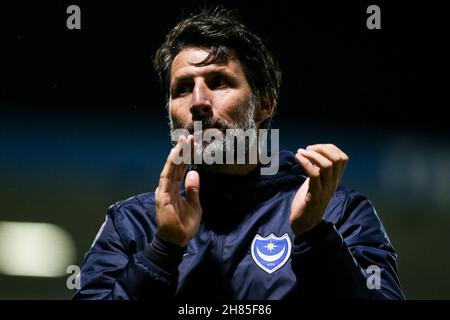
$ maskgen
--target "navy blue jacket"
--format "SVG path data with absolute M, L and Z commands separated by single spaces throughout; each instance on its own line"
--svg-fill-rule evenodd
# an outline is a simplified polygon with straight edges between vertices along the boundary
M 300 237 L 296 237 L 290 227 L 289 218 L 292 200 L 299 187 L 306 179 L 303 170 L 291 152 L 281 151 L 279 172 L 275 175 L 261 176 L 258 169 L 246 176 L 201 175 L 200 197 L 203 210 L 202 221 L 197 234 L 189 243 L 176 271 L 161 268 L 145 254 L 145 249 L 155 236 L 156 230 L 154 193 L 148 193 L 136 196 L 111 206 L 93 245 L 84 258 L 80 281 L 81 288 L 74 294 L 74 299 L 158 299 L 171 298 L 187 300 L 206 299 L 282 299 L 317 298 L 403 299 L 397 272 L 397 256 L 371 202 L 358 192 L 339 186 L 329 204 L 324 215 L 325 221 Z M 375 278 L 378 274 L 379 287 Z

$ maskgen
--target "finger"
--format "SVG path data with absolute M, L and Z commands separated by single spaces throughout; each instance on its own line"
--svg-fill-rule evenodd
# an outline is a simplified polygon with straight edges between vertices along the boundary
M 332 144 L 318 144 L 312 145 L 307 147 L 306 149 L 315 151 L 321 154 L 336 164 L 335 167 L 339 170 L 334 170 L 334 177 L 340 179 L 345 169 L 347 163 L 349 159 L 348 155 L 343 152 L 343 151 L 336 146 Z
M 310 178 L 309 183 L 309 192 L 310 192 L 314 195 L 315 195 L 319 194 L 322 188 L 320 177 L 320 172 L 318 167 L 314 166 L 310 160 L 304 156 L 299 152 L 297 152 L 296 157 L 296 158 L 300 163 L 304 169 L 308 177 Z
M 311 145 L 306 148 L 306 150 L 310 150 L 315 151 L 321 154 L 333 162 L 346 162 L 350 159 L 349 158 L 343 151 L 336 146 L 332 144 L 318 144 L 314 145 Z
M 155 193 L 155 199 L 156 201 L 159 197 L 159 185 L 155 190 L 154 195 Z
M 181 148 L 181 142 L 183 141 L 184 137 L 185 136 L 180 136 L 178 141 L 175 147 L 172 148 L 170 152 L 160 176 L 159 185 L 159 191 L 162 192 L 170 192 L 171 190 L 171 186 L 173 182 L 173 177 L 174 171 L 177 166 L 174 162 L 174 158 L 177 154 L 179 155 Z
M 189 136 L 187 137 L 183 137 L 181 141 L 180 142 L 180 147 L 178 153 L 174 155 L 178 158 L 177 159 L 176 166 L 174 170 L 174 179 L 177 180 L 182 180 L 187 164 L 184 153 L 189 151 L 189 145 L 188 147 L 189 140 Z
M 200 210 L 201 208 L 199 193 L 200 189 L 200 179 L 199 175 L 197 171 L 192 170 L 187 173 L 185 183 L 186 195 L 186 199 L 189 204 L 195 209 Z
M 194 162 L 194 155 L 196 146 L 195 142 L 194 135 L 189 135 L 188 138 L 190 137 L 190 148 L 191 154 L 190 156 L 191 164 L 195 163 Z
M 315 145 L 310 145 L 306 147 L 306 150 L 310 150 L 318 152 L 330 160 L 334 162 L 340 161 L 341 160 L 341 156 L 345 153 L 336 146 L 332 144 L 313 144 Z
M 190 152 L 191 144 L 192 146 L 191 140 L 193 140 L 193 136 L 189 135 L 188 137 L 184 139 L 181 144 L 182 144 L 179 156 L 183 159 L 183 162 L 181 164 L 177 165 L 174 171 L 173 177 L 172 190 L 174 193 L 178 193 L 180 190 L 181 185 L 184 179 L 188 164 L 185 160 L 187 160 L 184 154 L 186 152 Z
M 304 156 L 319 167 L 319 169 L 320 177 L 322 181 L 322 185 L 329 182 L 333 177 L 333 163 L 318 152 L 310 150 L 306 150 L 301 148 L 297 150 Z

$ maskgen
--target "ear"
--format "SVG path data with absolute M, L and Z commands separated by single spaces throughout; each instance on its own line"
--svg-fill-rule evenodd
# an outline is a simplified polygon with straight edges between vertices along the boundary
M 272 92 L 268 89 L 265 93 L 260 96 L 260 101 L 255 110 L 255 121 L 258 125 L 265 120 L 271 117 L 274 111 L 275 107 L 275 99 Z

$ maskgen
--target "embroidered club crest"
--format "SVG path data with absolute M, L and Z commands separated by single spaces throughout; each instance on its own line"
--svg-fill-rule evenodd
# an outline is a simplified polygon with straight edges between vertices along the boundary
M 265 271 L 270 274 L 281 268 L 288 260 L 291 254 L 291 242 L 289 237 L 286 232 L 282 237 L 278 237 L 271 233 L 268 237 L 263 237 L 258 234 L 255 237 L 251 245 L 251 251 L 252 257 L 256 264 Z

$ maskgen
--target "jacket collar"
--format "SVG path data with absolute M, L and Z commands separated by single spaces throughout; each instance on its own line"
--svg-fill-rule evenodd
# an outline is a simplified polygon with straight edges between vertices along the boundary
M 306 179 L 303 169 L 296 159 L 292 152 L 282 150 L 278 153 L 279 157 L 279 169 L 277 173 L 273 175 L 260 175 L 260 166 L 246 175 L 233 175 L 202 173 L 200 175 L 200 198 L 203 210 L 203 220 L 208 223 L 222 227 L 231 226 L 237 223 L 256 206 L 272 197 L 283 188 L 295 185 L 300 185 Z

